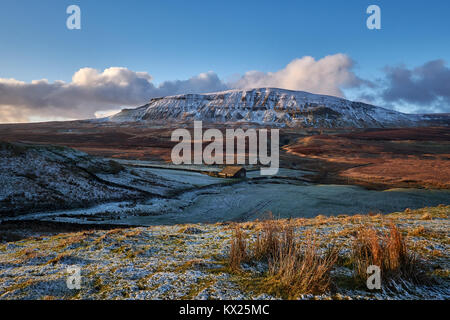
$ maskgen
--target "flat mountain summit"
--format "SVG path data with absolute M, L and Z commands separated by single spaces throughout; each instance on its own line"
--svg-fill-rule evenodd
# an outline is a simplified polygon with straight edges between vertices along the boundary
M 259 88 L 248 90 L 232 90 L 220 92 L 203 94 L 185 94 L 151 99 L 148 104 L 134 109 L 125 109 L 107 120 L 115 122 L 185 122 L 199 120 L 209 123 L 228 123 L 245 122 L 271 126 L 290 127 L 343 128 L 347 127 L 364 128 L 396 127 L 405 127 L 423 125 L 427 122 L 436 122 L 436 116 L 432 119 L 426 115 L 420 115 L 406 114 L 392 110 L 360 102 L 356 102 L 337 97 L 273 88 Z M 439 116 L 437 120 L 443 120 Z

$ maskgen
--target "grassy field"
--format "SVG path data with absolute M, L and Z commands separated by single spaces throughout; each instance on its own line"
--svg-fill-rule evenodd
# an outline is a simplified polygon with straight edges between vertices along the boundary
M 274 220 L 270 217 L 254 222 L 161 226 L 99 230 L 88 230 L 27 238 L 0 244 L 0 299 L 279 299 L 450 299 L 449 222 L 450 206 L 441 206 L 382 215 L 378 214 Z M 381 290 L 368 290 L 360 266 L 372 261 L 381 261 L 383 274 Z M 66 283 L 69 266 L 80 266 L 82 287 L 78 290 L 68 290 Z M 377 260 L 377 249 L 382 260 Z

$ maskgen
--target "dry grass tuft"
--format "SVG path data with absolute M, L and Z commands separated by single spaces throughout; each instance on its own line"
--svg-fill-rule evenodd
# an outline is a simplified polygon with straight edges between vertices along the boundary
M 229 258 L 230 268 L 234 271 L 240 271 L 241 262 L 255 262 L 260 261 L 268 263 L 268 270 L 261 284 L 265 292 L 290 299 L 296 298 L 301 294 L 321 294 L 331 290 L 331 281 L 330 272 L 339 257 L 339 248 L 333 247 L 322 254 L 320 247 L 310 234 L 303 243 L 295 238 L 294 227 L 292 223 L 273 220 L 265 220 L 262 224 L 254 242 L 248 245 L 242 230 L 238 227 L 234 229 Z
M 233 232 L 230 250 L 229 265 L 231 270 L 236 272 L 241 270 L 241 263 L 247 260 L 247 245 L 244 233 L 237 225 Z
M 252 258 L 259 261 L 271 259 L 281 251 L 290 249 L 294 244 L 294 228 L 290 223 L 283 224 L 274 220 L 267 220 L 263 222 L 261 230 L 257 235 L 256 241 L 254 243 L 252 249 Z
M 17 263 L 25 263 L 25 262 L 33 259 L 40 258 L 45 256 L 42 252 L 37 249 L 39 248 L 32 247 L 30 248 L 26 248 L 19 251 L 17 255 L 17 260 L 14 262 Z
M 432 216 L 428 213 L 426 213 L 421 216 L 421 220 L 432 220 Z
M 95 241 L 95 243 L 101 243 L 104 239 L 109 238 L 109 236 L 117 234 L 123 233 L 123 229 L 118 228 L 116 229 L 112 229 L 106 232 L 102 235 L 98 237 Z
M 443 257 L 444 255 L 440 250 L 434 249 L 431 253 L 432 256 L 437 257 Z
M 421 225 L 419 225 L 419 226 L 408 231 L 408 235 L 411 236 L 420 236 L 425 234 L 426 232 L 425 227 Z
M 123 235 L 126 238 L 131 238 L 139 236 L 142 234 L 142 230 L 136 229 L 132 229 L 131 231 L 127 232 Z
M 320 248 L 310 234 L 305 244 L 293 243 L 287 243 L 284 248 L 280 248 L 278 252 L 269 262 L 269 281 L 271 281 L 274 289 L 287 298 L 292 299 L 298 298 L 299 294 L 321 294 L 330 290 L 332 283 L 330 273 L 338 259 L 340 250 L 337 247 L 333 246 L 323 254 L 320 253 Z
M 61 253 L 55 257 L 51 259 L 46 263 L 47 265 L 52 264 L 54 265 L 58 263 L 63 259 L 71 256 L 70 252 L 65 252 Z
M 70 246 L 77 243 L 80 243 L 87 238 L 87 235 L 83 232 L 78 233 L 70 234 L 69 236 L 62 239 L 60 241 L 55 247 L 55 249 L 59 250 Z
M 380 233 L 371 227 L 365 226 L 360 228 L 353 243 L 352 252 L 352 258 L 354 265 L 355 276 L 360 280 L 367 280 L 367 270 L 368 266 L 373 265 L 380 267 L 383 283 L 389 284 L 398 280 L 406 280 L 417 284 L 426 282 L 426 278 L 418 259 L 416 255 L 408 250 L 406 242 L 397 227 L 392 224 L 388 232 Z

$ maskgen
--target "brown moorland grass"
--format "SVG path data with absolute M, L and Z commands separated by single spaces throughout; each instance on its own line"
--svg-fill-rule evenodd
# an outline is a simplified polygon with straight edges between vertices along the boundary
M 229 266 L 232 271 L 237 272 L 241 269 L 241 264 L 247 260 L 247 245 L 244 233 L 237 225 L 233 231 L 231 243 L 229 259 Z
M 375 265 L 380 267 L 383 287 L 392 290 L 412 284 L 423 285 L 431 284 L 433 280 L 427 275 L 425 266 L 418 256 L 409 245 L 396 225 L 391 222 L 387 225 L 389 229 L 380 231 L 370 224 L 363 224 L 356 228 L 352 228 L 348 236 L 355 239 L 350 244 L 350 254 L 339 257 L 341 248 L 332 243 L 326 246 L 321 245 L 318 240 L 311 232 L 307 232 L 305 236 L 296 236 L 295 227 L 299 225 L 289 220 L 274 220 L 255 221 L 254 227 L 245 229 L 239 224 L 234 226 L 229 259 L 229 264 L 231 271 L 239 275 L 239 281 L 251 291 L 265 293 L 286 299 L 295 299 L 304 294 L 322 294 L 334 290 L 341 279 L 332 277 L 332 270 L 340 264 L 353 269 L 354 275 L 350 282 L 352 287 L 361 289 L 365 287 L 368 276 L 367 271 L 368 266 Z M 259 275 L 249 274 L 242 270 L 242 263 L 249 265 L 255 265 L 262 263 L 267 265 L 267 271 Z M 412 233 L 423 233 L 425 229 L 419 228 Z
M 394 224 L 391 224 L 388 232 L 381 233 L 369 226 L 362 226 L 358 231 L 352 246 L 352 259 L 354 266 L 355 277 L 359 280 L 365 282 L 367 275 L 367 270 L 368 266 L 373 265 L 380 267 L 382 280 L 387 286 L 394 284 L 400 280 L 405 280 L 417 284 L 423 284 L 429 281 L 416 254 L 409 250 L 406 242 L 399 230 Z
M 287 298 L 296 298 L 301 294 L 321 294 L 331 290 L 332 284 L 330 273 L 332 269 L 335 265 L 339 256 L 339 247 L 333 246 L 328 249 L 325 253 L 321 254 L 320 249 L 312 235 L 308 235 L 306 242 L 301 245 L 299 243 L 287 244 L 285 248 L 280 250 L 269 262 L 269 277 L 268 281 L 272 283 L 272 290 L 276 290 L 282 295 L 287 293 Z
M 229 258 L 230 270 L 241 272 L 241 263 L 263 261 L 268 264 L 268 270 L 261 282 L 261 287 L 265 292 L 289 299 L 296 299 L 302 294 L 321 294 L 330 290 L 332 283 L 330 273 L 338 258 L 340 250 L 334 246 L 322 253 L 320 247 L 310 233 L 304 242 L 295 238 L 293 225 L 288 222 L 283 223 L 275 220 L 267 220 L 262 222 L 262 226 L 257 235 L 256 240 L 248 245 L 242 230 L 237 226 L 233 233 Z
M 266 220 L 262 222 L 262 226 L 252 247 L 252 259 L 259 261 L 272 259 L 282 251 L 284 252 L 292 249 L 295 244 L 294 239 L 294 229 L 293 225 L 289 223 L 283 224 L 276 220 Z
M 367 185 L 379 188 L 396 187 L 421 187 L 445 189 L 449 188 L 450 182 L 449 149 L 450 145 L 448 141 L 450 130 L 446 127 L 439 128 L 405 128 L 397 130 L 384 129 L 359 132 L 343 133 L 335 135 L 318 135 L 302 138 L 283 148 L 287 153 L 303 159 L 315 159 L 320 162 L 327 173 L 342 183 L 349 183 Z M 290 162 L 296 162 L 292 158 Z

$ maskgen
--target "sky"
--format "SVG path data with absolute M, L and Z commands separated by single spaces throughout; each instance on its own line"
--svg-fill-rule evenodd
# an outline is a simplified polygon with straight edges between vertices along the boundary
M 20 122 L 90 118 L 107 114 L 122 107 L 139 106 L 155 96 L 266 86 L 333 95 L 366 102 L 408 113 L 450 112 L 450 18 L 450 2 L 445 0 L 407 1 L 345 0 L 286 1 L 244 0 L 237 1 L 119 0 L 81 0 L 0 0 L 0 122 Z M 381 30 L 369 30 L 366 25 L 368 6 L 374 4 L 381 8 Z M 66 8 L 77 4 L 81 10 L 81 30 L 68 30 Z

